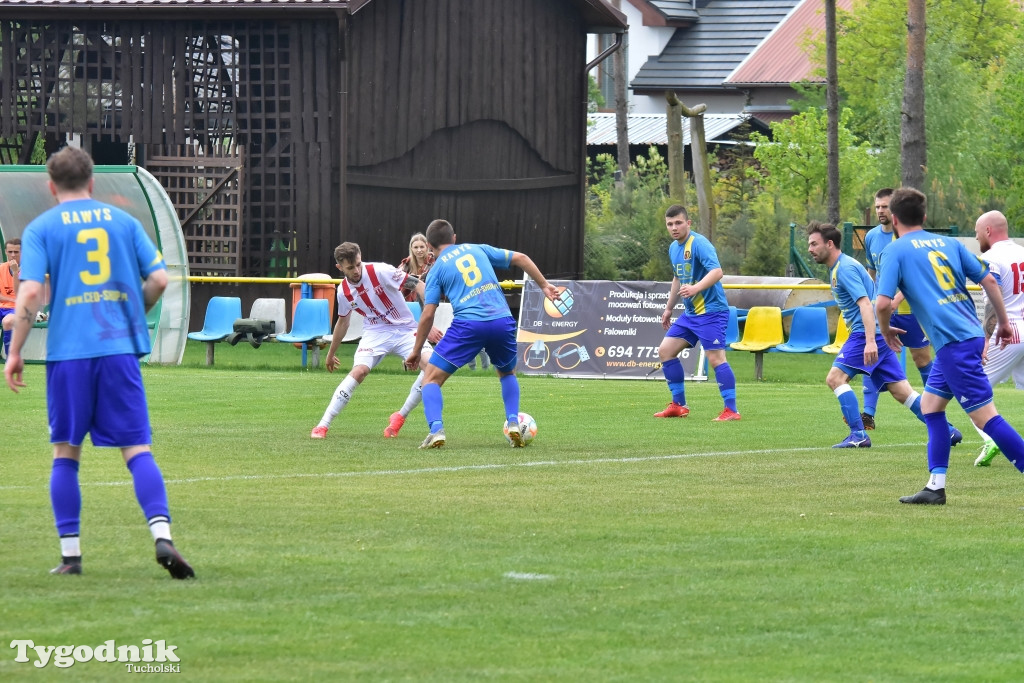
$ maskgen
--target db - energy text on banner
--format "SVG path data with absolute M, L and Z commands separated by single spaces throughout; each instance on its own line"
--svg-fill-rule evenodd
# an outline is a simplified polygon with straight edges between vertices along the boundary
M 555 301 L 548 300 L 534 282 L 527 279 L 522 294 L 518 331 L 519 371 L 528 374 L 599 378 L 646 379 L 662 380 L 658 348 L 665 334 L 661 321 L 670 286 L 668 282 L 595 280 L 587 281 L 551 280 L 559 294 Z M 699 346 L 683 351 L 681 358 L 688 380 L 706 380 L 703 350 Z M 683 309 L 681 302 L 676 308 L 677 316 Z

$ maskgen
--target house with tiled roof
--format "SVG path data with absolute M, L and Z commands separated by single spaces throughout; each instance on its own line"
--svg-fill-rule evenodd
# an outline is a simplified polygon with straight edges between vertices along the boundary
M 706 103 L 708 115 L 755 117 L 764 124 L 790 116 L 793 111 L 787 102 L 799 96 L 791 85 L 805 81 L 821 81 L 806 50 L 807 40 L 824 32 L 824 0 L 622 0 L 622 9 L 629 23 L 627 64 L 630 115 L 663 115 L 666 109 L 665 91 L 674 91 L 687 106 Z M 598 76 L 608 112 L 614 108 L 609 61 L 601 65 Z M 838 7 L 849 10 L 853 0 L 837 0 Z

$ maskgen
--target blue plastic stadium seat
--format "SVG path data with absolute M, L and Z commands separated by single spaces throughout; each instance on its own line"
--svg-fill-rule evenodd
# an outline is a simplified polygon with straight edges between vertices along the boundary
M 221 341 L 233 332 L 233 325 L 235 320 L 242 317 L 241 312 L 241 299 L 237 297 L 223 297 L 215 296 L 209 300 L 202 330 L 198 332 L 192 332 L 187 335 L 189 339 L 207 342 L 214 342 Z
M 242 317 L 241 299 L 237 297 L 226 297 L 214 296 L 209 300 L 202 330 L 187 334 L 188 339 L 205 342 L 207 346 L 206 365 L 214 365 L 214 344 L 224 340 L 233 333 L 234 321 Z
M 788 341 L 775 347 L 776 351 L 791 353 L 820 353 L 822 348 L 831 342 L 826 309 L 819 307 L 801 307 L 794 311 L 791 323 L 790 333 Z
M 296 304 L 291 331 L 284 334 L 277 335 L 277 340 L 282 342 L 303 344 L 303 366 L 305 366 L 305 345 L 313 341 L 314 357 L 314 367 L 319 367 L 319 343 L 320 339 L 331 332 L 329 301 L 325 299 L 300 299 Z
M 407 302 L 409 308 L 414 318 L 414 320 L 419 321 L 422 310 L 421 303 L 413 301 L 415 302 Z

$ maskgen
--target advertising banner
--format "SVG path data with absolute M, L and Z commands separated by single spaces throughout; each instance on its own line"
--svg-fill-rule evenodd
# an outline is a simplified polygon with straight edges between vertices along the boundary
M 526 374 L 592 378 L 649 379 L 663 380 L 658 350 L 665 333 L 660 321 L 671 285 L 667 282 L 594 280 L 590 281 L 550 280 L 559 292 L 557 300 L 549 301 L 534 281 L 527 279 L 522 294 L 518 331 L 519 371 Z M 704 370 L 704 352 L 699 346 L 682 351 L 681 360 L 688 380 L 708 380 Z M 683 311 L 680 303 L 676 311 Z

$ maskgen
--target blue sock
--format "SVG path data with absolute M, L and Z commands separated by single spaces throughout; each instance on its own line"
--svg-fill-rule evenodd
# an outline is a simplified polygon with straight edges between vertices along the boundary
M 737 411 L 736 400 L 736 382 L 734 374 L 727 362 L 724 362 L 714 369 L 716 379 L 725 407 L 733 411 Z
M 57 531 L 60 536 L 79 535 L 80 531 L 81 494 L 78 480 L 79 462 L 69 458 L 55 458 L 53 461 L 50 482 L 50 492 L 51 502 L 54 513 Z
M 3 331 L 3 344 L 4 352 L 5 356 L 9 355 L 9 348 L 12 334 L 12 330 Z
M 674 402 L 681 406 L 686 405 L 684 380 L 685 382 L 685 372 L 678 357 L 674 357 L 662 363 L 662 370 Z
M 1020 472 L 1024 473 L 1024 440 L 1020 435 L 1002 416 L 997 414 L 986 423 L 983 430 L 996 444 L 1004 455 Z
M 929 361 L 929 363 L 922 367 L 918 368 L 921 378 L 922 378 L 923 386 L 927 385 L 927 381 L 931 371 L 934 361 Z
M 864 412 L 869 415 L 874 416 L 876 412 L 879 394 L 878 390 L 874 383 L 868 375 L 863 375 L 863 396 Z
M 923 415 L 928 434 L 927 452 L 929 472 L 935 472 L 937 468 L 944 468 L 948 467 L 951 448 L 949 427 L 946 418 L 945 412 L 937 412 Z
M 925 422 L 924 417 L 921 411 L 921 397 L 919 394 L 915 399 L 910 408 L 912 412 L 920 421 Z
M 856 395 L 847 383 L 835 390 L 836 395 L 840 405 L 841 411 L 850 428 L 851 432 L 863 432 L 865 427 L 862 420 Z
M 517 378 L 514 374 L 500 376 L 501 393 L 502 399 L 506 414 L 506 419 L 510 419 L 514 418 L 518 421 L 519 408 L 520 404 L 520 387 Z
M 140 453 L 129 460 L 127 466 L 132 475 L 136 498 L 147 520 L 157 516 L 170 517 L 167 495 L 162 474 L 151 453 L 147 451 Z
M 422 384 L 422 389 L 421 394 L 425 417 L 430 429 L 430 433 L 434 433 L 443 428 L 442 416 L 443 406 L 443 399 L 440 385 L 433 383 Z

